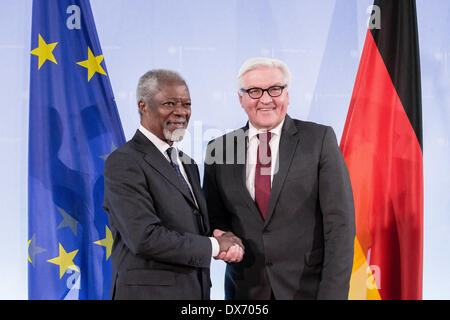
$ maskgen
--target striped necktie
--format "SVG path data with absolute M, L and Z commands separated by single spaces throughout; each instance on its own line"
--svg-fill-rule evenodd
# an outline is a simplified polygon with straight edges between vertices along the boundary
M 173 147 L 169 147 L 167 150 L 167 153 L 169 157 L 171 165 L 175 170 L 178 177 L 180 179 L 184 186 L 186 190 L 192 199 L 193 200 L 194 199 L 190 188 L 187 182 L 183 176 L 180 169 L 179 165 L 178 165 L 176 152 L 171 152 L 175 149 Z
M 177 160 L 177 156 L 176 152 L 177 151 L 173 152 L 174 148 L 173 147 L 169 147 L 166 151 L 169 157 L 170 161 L 171 164 L 175 171 L 177 175 L 181 181 L 190 197 L 194 204 L 196 202 L 189 186 L 182 174 L 179 166 Z M 206 231 L 204 224 L 203 217 L 196 207 L 193 212 L 200 232 L 201 234 L 205 234 L 205 229 Z

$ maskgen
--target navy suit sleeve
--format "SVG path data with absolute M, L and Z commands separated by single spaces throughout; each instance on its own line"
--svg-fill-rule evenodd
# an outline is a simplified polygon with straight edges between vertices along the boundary
M 323 139 L 319 167 L 319 200 L 323 218 L 325 249 L 322 276 L 317 299 L 347 299 L 348 295 L 350 278 L 353 264 L 353 257 L 355 230 L 354 211 L 353 195 L 348 170 L 340 150 L 338 146 L 335 134 L 331 127 L 327 127 Z

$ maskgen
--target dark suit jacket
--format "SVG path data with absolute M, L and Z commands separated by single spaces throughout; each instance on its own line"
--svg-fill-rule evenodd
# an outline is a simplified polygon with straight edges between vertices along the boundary
M 265 222 L 248 191 L 245 182 L 246 168 L 245 163 L 247 126 L 212 141 L 208 146 L 205 162 L 204 188 L 212 229 L 230 230 L 243 240 L 246 254 L 240 263 L 227 265 L 225 280 L 225 295 L 227 299 L 271 299 L 271 289 L 276 299 L 347 299 L 353 259 L 353 248 L 355 232 L 353 196 L 347 168 L 339 148 L 332 128 L 309 122 L 294 120 L 286 116 L 281 135 L 279 149 L 279 169 L 273 178 L 270 200 Z
M 211 282 L 209 275 L 212 247 L 209 238 L 200 234 L 194 214 L 202 214 L 207 228 L 206 233 L 210 233 L 205 201 L 201 189 L 197 165 L 185 155 L 181 158 L 185 169 L 200 209 L 196 207 L 170 163 L 152 143 L 138 130 L 131 140 L 113 152 L 106 161 L 104 170 L 105 186 L 104 202 L 103 206 L 108 214 L 114 241 L 111 255 L 113 270 L 111 293 L 111 299 L 209 299 Z

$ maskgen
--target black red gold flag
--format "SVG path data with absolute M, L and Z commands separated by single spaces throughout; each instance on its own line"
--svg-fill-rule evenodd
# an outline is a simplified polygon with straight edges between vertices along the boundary
M 355 254 L 349 295 L 349 299 L 422 299 L 423 229 L 423 170 L 421 94 L 418 33 L 415 0 L 376 0 L 369 25 L 340 146 L 349 169 L 354 193 L 356 216 Z

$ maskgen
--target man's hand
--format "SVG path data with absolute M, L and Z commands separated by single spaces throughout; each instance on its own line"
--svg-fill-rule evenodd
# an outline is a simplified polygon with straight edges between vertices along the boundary
M 214 257 L 215 259 L 219 259 L 223 260 L 227 262 L 239 262 L 242 260 L 244 253 L 244 246 L 241 240 L 231 232 L 225 232 L 218 229 L 214 229 L 213 236 L 217 239 L 220 248 L 218 256 Z

